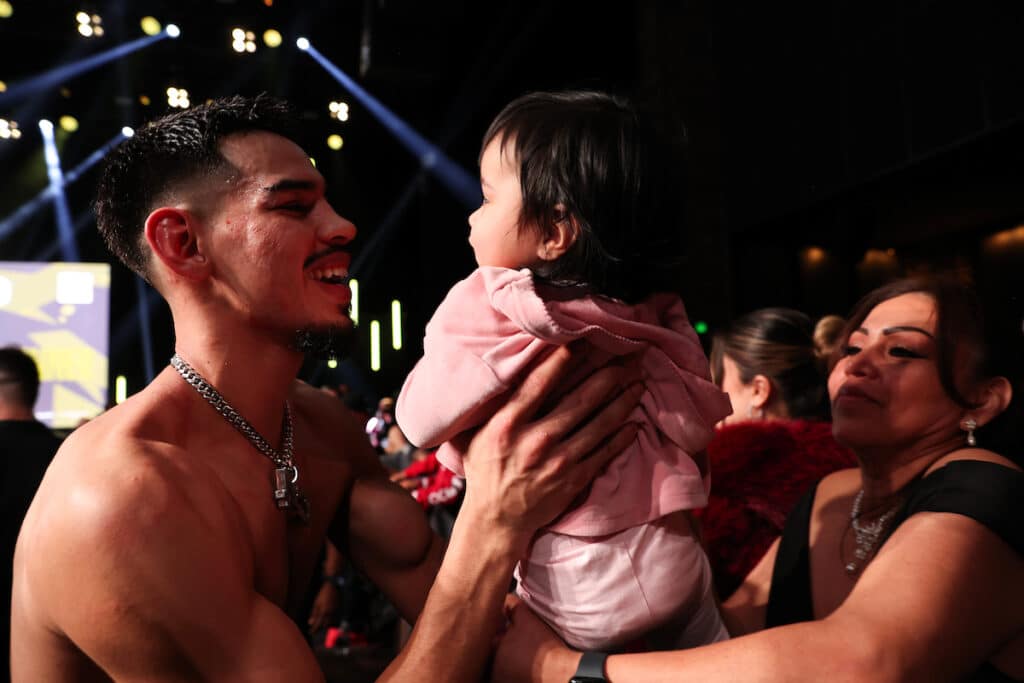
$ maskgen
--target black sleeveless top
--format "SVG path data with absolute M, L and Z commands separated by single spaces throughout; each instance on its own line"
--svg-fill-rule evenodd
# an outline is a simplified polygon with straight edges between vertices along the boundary
M 913 482 L 906 488 L 906 500 L 893 518 L 893 522 L 881 538 L 880 548 L 896 528 L 914 514 L 920 512 L 956 513 L 970 517 L 995 533 L 1020 555 L 1024 555 L 1024 523 L 1021 518 L 1020 506 L 1024 498 L 1024 473 L 995 463 L 972 460 L 960 460 L 949 463 L 927 476 Z M 817 487 L 817 482 L 795 507 L 786 522 L 775 562 L 766 615 L 766 628 L 814 620 L 811 590 L 809 553 L 809 528 L 812 508 Z M 961 683 L 1012 683 L 1016 681 L 986 662 L 975 672 L 963 679 Z

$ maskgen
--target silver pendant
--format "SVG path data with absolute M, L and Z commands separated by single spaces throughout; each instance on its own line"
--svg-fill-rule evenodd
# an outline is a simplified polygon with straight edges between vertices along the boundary
M 290 488 L 288 478 L 288 467 L 280 467 L 275 469 L 273 473 L 274 481 L 273 497 L 276 504 L 279 509 L 285 509 L 289 507 L 289 502 L 288 489 Z

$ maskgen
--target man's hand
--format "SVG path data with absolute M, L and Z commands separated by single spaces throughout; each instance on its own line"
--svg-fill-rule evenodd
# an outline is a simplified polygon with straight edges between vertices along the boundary
M 625 421 L 638 403 L 643 390 L 635 369 L 611 364 L 596 371 L 576 388 L 566 394 L 548 411 L 541 414 L 543 405 L 563 378 L 584 360 L 580 351 L 560 348 L 538 365 L 509 397 L 504 406 L 463 445 L 468 484 L 464 507 L 472 511 L 471 519 L 488 521 L 497 528 L 513 532 L 524 550 L 533 533 L 561 513 L 603 468 L 632 442 L 638 426 Z

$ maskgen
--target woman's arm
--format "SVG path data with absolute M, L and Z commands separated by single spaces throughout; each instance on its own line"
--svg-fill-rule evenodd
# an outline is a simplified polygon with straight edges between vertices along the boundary
M 608 658 L 606 672 L 611 682 L 650 683 L 665 681 L 868 681 L 875 683 L 914 681 L 955 681 L 978 667 L 1024 628 L 1024 560 L 992 532 L 965 516 L 940 513 L 921 513 L 912 517 L 896 531 L 863 574 L 852 592 L 837 610 L 822 620 L 771 629 L 705 647 L 685 651 L 619 655 Z M 510 632 L 501 642 L 495 669 L 495 680 L 565 683 L 575 670 L 580 655 L 563 646 L 537 619 L 520 607 L 514 615 Z

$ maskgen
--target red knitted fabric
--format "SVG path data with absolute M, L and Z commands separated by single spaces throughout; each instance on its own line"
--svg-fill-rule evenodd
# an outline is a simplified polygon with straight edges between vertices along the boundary
M 831 472 L 856 465 L 853 455 L 833 439 L 830 422 L 796 420 L 768 420 L 737 423 L 720 428 L 708 448 L 711 466 L 711 493 L 708 506 L 695 512 L 702 522 L 703 533 L 719 596 L 724 600 L 733 592 L 781 533 L 786 517 L 811 484 Z

